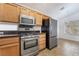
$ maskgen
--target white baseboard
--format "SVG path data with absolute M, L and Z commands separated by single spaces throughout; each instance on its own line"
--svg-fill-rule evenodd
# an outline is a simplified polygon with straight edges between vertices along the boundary
M 59 39 L 66 40 L 67 40 L 79 42 L 78 40 L 72 39 L 60 38 L 57 39 L 61 40 Z

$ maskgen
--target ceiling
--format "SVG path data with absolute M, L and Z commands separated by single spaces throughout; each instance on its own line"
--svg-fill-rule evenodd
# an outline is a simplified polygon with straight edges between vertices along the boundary
M 27 7 L 27 6 L 35 10 L 37 10 L 53 18 L 57 20 L 67 17 L 70 15 L 74 14 L 75 13 L 79 12 L 79 4 L 75 3 L 17 3 L 20 5 Z

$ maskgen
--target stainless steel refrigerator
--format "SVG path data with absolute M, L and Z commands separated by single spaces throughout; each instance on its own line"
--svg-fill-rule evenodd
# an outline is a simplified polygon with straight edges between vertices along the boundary
M 55 20 L 51 18 L 47 19 L 49 20 L 43 20 L 42 32 L 45 32 L 46 34 L 46 48 L 51 49 L 57 46 L 57 20 Z

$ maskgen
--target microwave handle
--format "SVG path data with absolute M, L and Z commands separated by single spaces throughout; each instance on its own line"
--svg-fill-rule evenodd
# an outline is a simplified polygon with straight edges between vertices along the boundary
M 36 22 L 35 17 L 33 20 L 33 24 L 37 23 Z

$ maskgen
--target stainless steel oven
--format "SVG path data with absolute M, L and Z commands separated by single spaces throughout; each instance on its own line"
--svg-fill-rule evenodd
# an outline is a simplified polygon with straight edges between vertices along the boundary
M 38 40 L 39 36 L 37 36 L 31 35 L 33 36 L 29 35 L 31 36 L 22 36 L 21 39 L 21 55 L 26 55 L 27 56 L 32 55 L 36 55 L 38 52 Z

